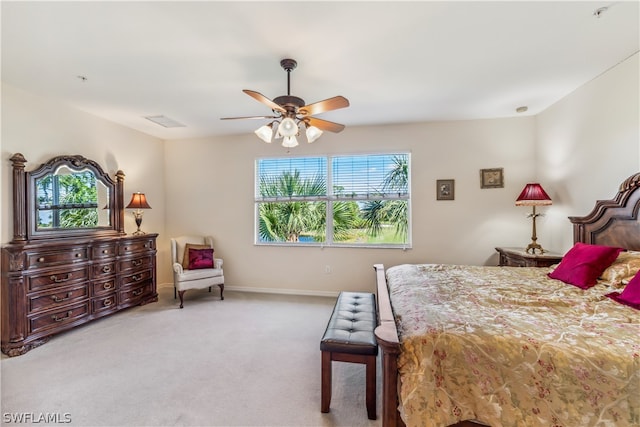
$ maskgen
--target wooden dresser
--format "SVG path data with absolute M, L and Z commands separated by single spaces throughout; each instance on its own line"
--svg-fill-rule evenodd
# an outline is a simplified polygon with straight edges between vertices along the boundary
M 47 341 L 50 336 L 100 317 L 112 314 L 127 307 L 157 301 L 156 282 L 156 233 L 140 236 L 130 236 L 111 238 L 77 239 L 19 244 L 9 244 L 2 248 L 2 264 L 7 268 L 2 277 L 2 352 L 11 356 L 19 355 Z
M 124 230 L 123 188 L 124 174 L 119 170 L 114 181 L 94 162 L 79 156 L 59 156 L 42 165 L 33 172 L 24 172 L 25 159 L 18 153 L 11 158 L 14 171 L 14 239 L 2 247 L 1 310 L 1 351 L 10 356 L 20 355 L 45 342 L 53 335 L 132 306 L 157 301 L 156 278 L 156 234 L 125 235 Z M 68 203 L 61 196 L 51 203 L 47 197 L 52 193 L 64 193 L 64 191 L 50 191 L 51 175 L 66 176 L 77 173 L 84 179 L 88 170 L 94 175 L 90 185 L 97 195 L 92 197 L 92 203 Z M 69 225 L 70 217 L 91 218 L 95 226 L 83 222 L 77 227 Z M 104 187 L 96 190 L 95 180 Z M 58 173 L 63 167 L 67 168 L 62 175 Z

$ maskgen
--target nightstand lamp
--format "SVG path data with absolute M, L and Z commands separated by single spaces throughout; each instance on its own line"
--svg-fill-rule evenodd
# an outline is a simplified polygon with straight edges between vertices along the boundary
M 132 194 L 131 202 L 125 207 L 128 209 L 135 209 L 133 213 L 137 227 L 137 231 L 132 234 L 135 235 L 143 235 L 147 233 L 141 231 L 140 227 L 142 222 L 142 217 L 143 213 L 142 209 L 151 209 L 147 201 L 144 193 L 137 192 Z
M 532 206 L 533 210 L 528 216 L 532 218 L 533 225 L 532 234 L 532 241 L 526 248 L 526 252 L 530 252 L 534 255 L 536 250 L 539 250 L 541 254 L 546 251 L 537 243 L 536 228 L 536 217 L 543 214 L 536 213 L 536 206 L 552 205 L 552 201 L 551 199 L 539 183 L 528 183 L 525 187 L 515 202 L 516 206 Z

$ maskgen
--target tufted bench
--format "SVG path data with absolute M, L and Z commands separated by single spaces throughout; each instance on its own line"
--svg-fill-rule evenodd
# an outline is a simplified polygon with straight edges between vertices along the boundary
M 378 347 L 374 332 L 377 322 L 375 297 L 372 293 L 356 292 L 341 292 L 338 298 L 320 345 L 322 356 L 321 393 L 321 412 L 328 413 L 330 405 L 332 388 L 332 361 L 359 363 L 366 365 L 366 402 L 368 418 L 372 420 L 376 419 L 376 357 L 378 353 Z

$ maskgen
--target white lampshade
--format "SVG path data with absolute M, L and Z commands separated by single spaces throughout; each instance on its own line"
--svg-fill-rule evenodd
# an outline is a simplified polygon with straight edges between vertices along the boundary
M 272 129 L 272 124 L 268 124 L 260 127 L 254 133 L 262 140 L 267 143 L 271 143 L 273 134 Z
M 308 142 L 308 143 L 312 143 L 313 142 L 320 137 L 323 133 L 320 129 L 314 126 L 308 126 L 306 130 L 306 134 Z
M 298 132 L 298 127 L 294 120 L 288 117 L 283 119 L 278 127 L 278 133 L 284 137 L 291 137 L 295 136 Z
M 298 145 L 298 142 L 296 137 L 294 136 L 285 136 L 283 139 L 283 141 L 282 146 L 288 148 L 292 148 Z

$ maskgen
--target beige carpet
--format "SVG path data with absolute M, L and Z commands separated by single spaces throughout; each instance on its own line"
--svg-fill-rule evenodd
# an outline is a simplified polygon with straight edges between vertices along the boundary
M 365 404 L 365 373 L 363 365 L 334 362 L 331 413 L 320 413 L 320 359 L 319 342 L 335 302 L 333 298 L 225 292 L 225 301 L 220 301 L 218 292 L 192 291 L 186 293 L 185 309 L 179 309 L 171 288 L 161 288 L 159 303 L 136 307 L 57 336 L 44 345 L 22 356 L 1 359 L 2 424 L 9 424 L 8 417 L 25 416 L 35 419 L 58 414 L 58 420 L 70 420 L 73 426 L 380 426 L 380 420 L 367 420 Z M 53 424 L 39 422 L 32 424 L 40 426 Z

